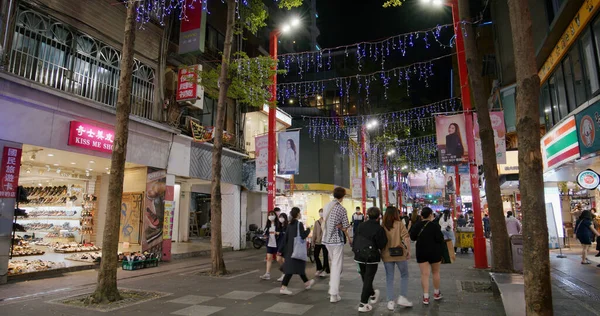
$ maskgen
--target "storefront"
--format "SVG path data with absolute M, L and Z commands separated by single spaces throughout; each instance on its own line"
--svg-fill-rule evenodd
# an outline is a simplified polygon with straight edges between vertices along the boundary
M 0 275 L 12 275 L 94 263 L 100 255 L 108 197 L 108 184 L 115 118 L 114 111 L 86 100 L 67 96 L 45 88 L 30 88 L 18 79 L 1 79 L 3 108 L 0 118 L 0 145 L 21 150 L 20 172 L 14 178 L 18 185 L 27 189 L 26 198 L 19 200 L 18 211 L 13 199 L 5 199 L 0 215 L 0 249 L 4 249 L 0 255 Z M 122 211 L 119 252 L 149 251 L 159 258 L 169 259 L 173 176 L 168 176 L 166 170 L 172 138 L 177 131 L 151 121 L 132 117 L 130 122 L 123 199 L 124 207 Z

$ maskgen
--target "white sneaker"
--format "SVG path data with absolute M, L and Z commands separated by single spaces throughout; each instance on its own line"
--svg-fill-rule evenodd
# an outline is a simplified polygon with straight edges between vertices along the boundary
M 311 289 L 315 282 L 315 280 L 313 279 L 310 280 L 305 283 L 305 289 Z
M 394 311 L 395 307 L 395 302 L 393 301 L 389 301 L 387 304 L 387 306 L 388 310 L 393 311 Z
M 412 307 L 413 305 L 413 303 L 409 301 L 408 300 L 408 299 L 403 296 L 399 296 L 396 303 L 401 306 L 408 307 Z
M 281 289 L 280 287 L 280 294 L 285 295 L 291 295 L 294 293 L 292 292 L 286 287 L 282 287 Z
M 284 275 L 281 275 L 277 280 L 278 282 L 282 282 L 284 278 Z
M 361 312 L 370 312 L 372 310 L 372 306 L 368 304 L 363 304 L 361 303 L 358 308 L 358 311 Z
M 329 274 L 327 272 L 323 271 L 322 272 L 319 276 L 322 278 L 327 277 Z
M 374 295 L 370 297 L 369 302 L 370 305 L 376 305 L 379 299 L 380 293 L 381 292 L 377 289 L 374 290 L 375 294 Z
M 324 272 L 322 271 L 318 271 L 315 273 L 315 277 L 322 276 L 320 275 Z
M 260 277 L 262 280 L 270 280 L 270 274 L 268 273 L 265 274 Z
M 331 295 L 330 298 L 330 303 L 336 303 L 340 301 L 341 301 L 341 299 L 340 295 Z

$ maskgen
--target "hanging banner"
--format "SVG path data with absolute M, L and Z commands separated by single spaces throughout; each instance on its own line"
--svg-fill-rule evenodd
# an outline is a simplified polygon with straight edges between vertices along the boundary
M 16 196 L 18 185 L 21 161 L 22 149 L 5 146 L 3 150 L 1 163 L 0 166 L 0 198 L 16 198 Z
M 202 10 L 204 5 L 201 1 L 185 0 L 185 19 L 181 18 L 179 41 L 179 54 L 204 52 L 205 46 L 206 22 L 206 16 L 207 18 L 206 10 Z
M 408 174 L 408 179 L 410 187 L 412 192 L 417 193 L 421 193 L 435 195 L 441 195 L 442 190 L 445 188 L 445 179 L 442 170 L 436 169 L 433 170 L 412 172 Z
M 368 178 L 366 182 L 367 182 L 367 197 L 370 198 L 377 198 L 377 193 L 378 191 L 376 181 L 377 183 L 377 179 L 375 178 Z
M 362 198 L 362 178 L 358 177 L 353 177 L 352 180 L 352 198 L 354 199 L 358 199 Z
M 388 201 L 390 205 L 396 205 L 398 200 L 397 199 L 397 192 L 393 190 L 389 190 L 388 193 Z
M 295 175 L 299 174 L 299 159 L 300 155 L 299 150 L 299 139 L 300 135 L 298 130 L 293 132 L 283 132 L 279 133 L 278 138 L 278 174 L 285 175 Z
M 504 115 L 503 111 L 494 111 L 490 113 L 491 123 L 494 134 L 494 141 L 497 163 L 498 164 L 506 164 L 506 139 L 505 141 L 506 130 L 504 122 Z M 476 161 L 477 165 L 483 165 L 482 148 L 482 142 L 479 133 L 479 125 L 477 119 L 477 113 L 474 113 L 474 135 L 476 154 Z
M 256 168 L 256 178 L 263 178 L 268 176 L 268 135 L 259 136 L 255 137 L 255 146 Z
M 468 154 L 465 130 L 465 119 L 464 115 L 460 114 L 459 115 L 445 116 L 436 116 L 436 132 L 438 151 L 441 164 L 446 165 L 454 165 L 468 162 Z
M 143 213 L 143 228 L 142 251 L 146 251 L 158 254 L 162 254 L 162 242 L 165 208 L 166 178 L 166 171 L 149 168 L 147 178 L 145 211 Z

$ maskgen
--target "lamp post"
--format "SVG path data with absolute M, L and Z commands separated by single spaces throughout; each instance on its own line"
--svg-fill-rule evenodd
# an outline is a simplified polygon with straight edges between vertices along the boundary
M 268 115 L 268 183 L 267 187 L 268 193 L 268 211 L 273 210 L 275 206 L 276 186 L 276 169 L 275 171 L 277 153 L 276 132 L 276 121 L 277 101 L 276 97 L 277 91 L 277 75 L 275 72 L 272 77 L 271 96 Z M 270 57 L 275 60 L 277 60 L 278 37 L 282 34 L 287 33 L 292 29 L 300 25 L 300 19 L 294 17 L 289 24 L 283 25 L 280 29 L 276 29 L 270 32 L 269 38 L 270 50 Z M 277 70 L 277 66 L 275 63 L 273 70 Z
M 483 228 L 481 212 L 480 197 L 478 178 L 478 169 L 475 160 L 475 147 L 473 131 L 473 117 L 470 90 L 466 60 L 463 33 L 461 30 L 461 25 L 458 4 L 458 0 L 422 0 L 423 3 L 441 6 L 443 5 L 451 7 L 456 41 L 456 48 L 460 82 L 462 103 L 465 114 L 465 127 L 468 132 L 466 134 L 468 150 L 469 170 L 472 195 L 472 208 L 474 215 L 475 230 L 474 239 L 474 254 L 475 268 L 485 269 L 488 268 L 486 249 L 486 241 L 483 232 Z M 457 187 L 457 197 L 459 192 Z M 458 178 L 458 171 L 456 177 Z

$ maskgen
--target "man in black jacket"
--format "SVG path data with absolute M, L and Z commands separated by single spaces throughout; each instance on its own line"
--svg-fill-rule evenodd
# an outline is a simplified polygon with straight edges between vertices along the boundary
M 381 250 L 384 249 L 388 241 L 385 231 L 381 226 L 378 220 L 381 213 L 377 207 L 372 207 L 367 210 L 368 220 L 359 225 L 355 237 L 353 248 L 355 255 L 354 259 L 359 265 L 361 277 L 363 281 L 361 300 L 358 310 L 360 312 L 368 312 L 372 310 L 372 305 L 377 303 L 381 291 L 373 289 L 373 281 L 377 271 L 378 265 L 381 259 Z

